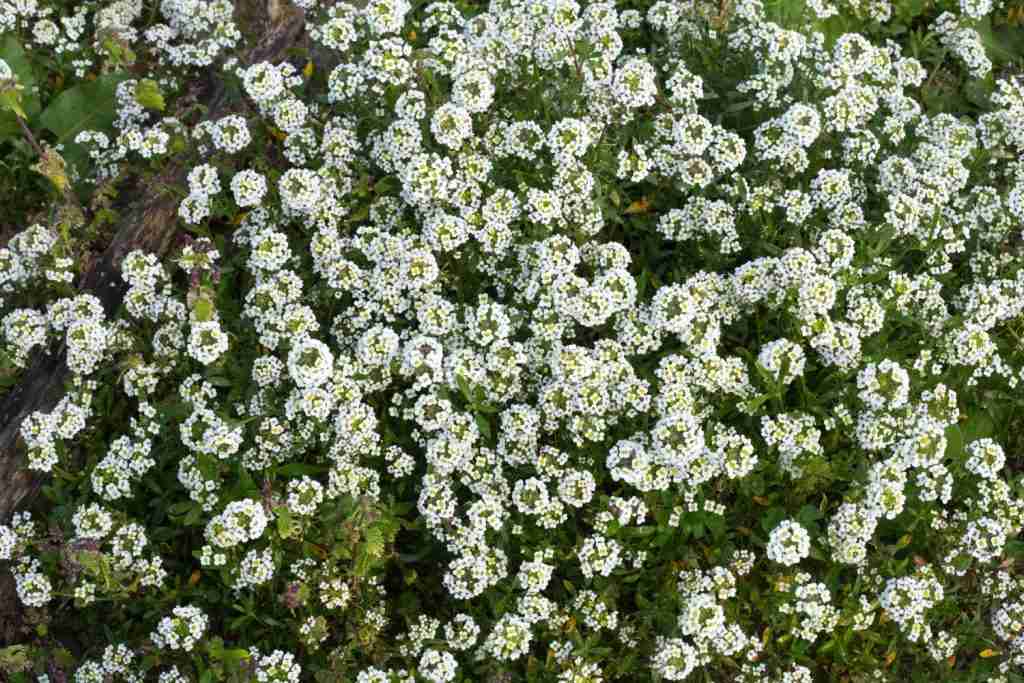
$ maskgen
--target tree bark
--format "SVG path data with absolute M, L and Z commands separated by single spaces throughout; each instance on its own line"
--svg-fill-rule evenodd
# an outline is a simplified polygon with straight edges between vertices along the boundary
M 172 160 L 152 184 L 135 188 L 141 195 L 124 210 L 114 237 L 105 252 L 85 271 L 77 290 L 98 296 L 108 318 L 116 314 L 127 288 L 120 275 L 121 262 L 130 251 L 138 249 L 163 257 L 168 253 L 177 234 L 179 199 L 167 188 L 184 186 L 189 167 L 179 160 Z M 19 381 L 0 401 L 0 523 L 8 523 L 16 510 L 30 505 L 40 491 L 43 478 L 25 468 L 19 433 L 23 420 L 34 411 L 51 411 L 63 395 L 70 373 L 66 361 L 66 347 L 62 345 L 55 353 L 37 354 Z M 284 59 L 288 50 L 304 39 L 304 16 L 301 11 L 278 0 L 244 0 L 236 4 L 236 17 L 264 27 L 256 44 L 241 60 L 242 65 L 267 61 L 277 63 Z M 18 641 L 22 621 L 9 572 L 5 571 L 0 584 L 0 646 Z M 216 119 L 230 112 L 224 86 L 216 73 L 204 82 L 199 100 L 207 105 L 207 118 Z

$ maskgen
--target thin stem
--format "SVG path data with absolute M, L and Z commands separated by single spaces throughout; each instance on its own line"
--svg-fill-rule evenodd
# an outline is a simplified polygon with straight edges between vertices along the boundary
M 19 124 L 25 136 L 32 147 L 41 158 L 44 156 L 44 152 L 21 116 L 14 115 Z
M 21 128 L 24 135 L 37 154 L 39 155 L 41 164 L 45 158 L 46 153 L 40 145 L 30 130 L 21 116 L 15 115 L 16 120 Z M 76 207 L 84 220 L 84 209 L 71 189 L 69 184 L 65 182 L 64 186 L 61 190 L 66 201 Z

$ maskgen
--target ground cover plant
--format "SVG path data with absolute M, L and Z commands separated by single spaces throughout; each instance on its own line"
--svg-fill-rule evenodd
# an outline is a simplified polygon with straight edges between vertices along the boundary
M 97 683 L 120 681 L 564 681 L 1019 681 L 1024 679 L 1024 460 L 1024 92 L 1021 8 L 989 0 L 892 3 L 884 0 L 581 2 L 573 0 L 269 3 L 254 20 L 251 3 L 195 0 L 58 3 L 0 0 L 0 136 L 10 183 L 43 208 L 0 249 L 2 381 L 13 387 L 35 359 L 61 351 L 70 373 L 62 399 L 20 423 L 20 458 L 45 484 L 42 497 L 0 524 L 0 564 L 13 580 L 17 616 L 4 630 L 0 669 L 10 681 Z M 115 312 L 82 285 L 90 257 L 125 213 L 117 197 L 142 193 L 173 197 L 178 238 L 167 257 L 135 248 L 117 259 L 126 294 Z M 301 21 L 305 31 L 283 60 L 250 59 L 263 30 L 282 21 Z M 222 97 L 216 109 L 203 102 L 197 84 L 214 80 Z

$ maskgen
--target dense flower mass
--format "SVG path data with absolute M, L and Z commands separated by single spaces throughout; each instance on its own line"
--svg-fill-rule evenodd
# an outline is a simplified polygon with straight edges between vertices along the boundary
M 688 2 L 554 0 L 274 2 L 271 21 L 305 21 L 304 46 L 270 62 L 252 49 L 244 1 L 188 0 L 90 2 L 77 6 L 0 0 L 0 102 L 29 102 L 22 57 L 39 54 L 98 84 L 114 73 L 112 122 L 61 140 L 75 192 L 94 193 L 89 230 L 69 231 L 62 211 L 29 223 L 0 249 L 0 339 L 6 380 L 54 349 L 71 372 L 63 398 L 19 423 L 28 469 L 50 476 L 45 507 L 0 522 L 0 560 L 32 625 L 24 630 L 38 680 L 109 681 L 525 681 L 700 680 L 740 682 L 1018 680 L 1024 664 L 1024 478 L 1020 475 L 1024 434 L 1024 84 L 992 33 L 1022 39 L 998 0 L 941 0 L 916 9 L 874 0 Z M 171 188 L 180 234 L 168 259 L 137 249 L 120 256 L 123 306 L 81 288 L 76 252 L 111 220 L 114 189 L 152 181 L 154 168 L 183 183 Z M 197 84 L 208 72 L 224 83 L 216 113 L 196 104 Z M 963 105 L 947 103 L 943 82 L 964 82 Z

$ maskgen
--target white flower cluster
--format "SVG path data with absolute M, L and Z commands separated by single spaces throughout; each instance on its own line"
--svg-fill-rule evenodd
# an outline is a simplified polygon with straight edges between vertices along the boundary
M 755 610 L 785 614 L 796 636 L 811 643 L 845 623 L 861 631 L 874 624 L 876 600 L 905 635 L 939 659 L 956 651 L 956 636 L 928 622 L 950 583 L 972 571 L 989 583 L 1024 521 L 1024 505 L 1005 477 L 1012 449 L 991 436 L 961 440 L 982 402 L 1010 401 L 1023 376 L 1014 337 L 1024 304 L 1018 235 L 1024 215 L 1024 86 L 1017 76 L 995 78 L 990 110 L 975 119 L 925 112 L 917 98 L 929 71 L 893 42 L 783 28 L 757 0 L 740 0 L 716 18 L 700 3 L 654 2 L 644 14 L 608 3 L 552 0 L 489 4 L 470 20 L 454 4 L 372 0 L 363 7 L 299 0 L 312 40 L 340 56 L 321 93 L 291 62 L 223 65 L 239 79 L 248 109 L 196 125 L 149 118 L 138 78 L 117 86 L 117 134 L 81 132 L 98 180 L 115 178 L 131 153 L 151 161 L 183 141 L 198 153 L 178 215 L 198 233 L 239 209 L 223 264 L 210 239 L 183 247 L 172 278 L 155 257 L 134 251 L 123 260 L 126 320 L 109 321 L 99 299 L 86 293 L 39 305 L 34 289 L 74 282 L 57 230 L 34 224 L 0 249 L 3 351 L 17 367 L 62 337 L 76 384 L 63 401 L 20 425 L 31 468 L 50 472 L 92 422 L 97 380 L 139 412 L 89 465 L 69 519 L 76 537 L 130 584 L 161 587 L 163 539 L 122 511 L 154 473 L 177 469 L 173 518 L 205 528 L 198 562 L 237 591 L 278 590 L 284 565 L 296 576 L 281 601 L 331 610 L 365 635 L 382 632 L 391 609 L 375 580 L 301 554 L 350 527 L 319 518 L 352 503 L 368 521 L 398 498 L 439 560 L 440 584 L 460 611 L 498 594 L 487 622 L 429 603 L 399 641 L 409 671 L 365 667 L 356 681 L 455 680 L 463 657 L 520 663 L 552 630 L 580 628 L 635 649 L 641 628 L 626 618 L 622 595 L 657 554 L 674 549 L 669 533 L 747 542 L 731 532 L 770 475 L 784 474 L 782 505 L 797 507 L 829 486 L 820 527 L 788 518 L 770 531 L 767 546 L 694 556 L 678 577 L 678 610 L 643 647 L 652 673 L 679 681 L 725 657 L 749 680 L 808 681 L 810 670 L 791 665 L 771 675 L 737 596 L 760 558 L 785 567 L 826 563 L 859 579 L 841 587 L 801 570 L 778 577 L 780 597 Z M 93 52 L 140 40 L 185 79 L 234 48 L 241 37 L 226 0 L 164 0 L 141 31 L 142 2 L 120 0 L 98 11 L 94 24 L 118 39 Z M 35 557 L 38 534 L 22 519 L 0 528 L 0 559 L 12 561 L 20 601 L 40 608 L 58 594 L 87 605 L 110 587 L 88 575 L 66 591 Z M 61 55 L 80 44 L 86 15 L 51 17 L 26 0 L 0 9 L 0 26 Z M 940 42 L 977 78 L 991 71 L 977 22 L 993 9 L 989 0 L 964 0 L 934 23 Z M 909 516 L 943 559 L 905 576 L 881 549 Z M 199 608 L 177 606 L 155 626 L 153 644 L 171 650 L 196 649 L 211 623 Z M 850 15 L 888 21 L 892 3 L 869 0 L 809 0 L 807 19 Z M 996 635 L 1024 652 L 1019 586 L 1009 586 L 991 612 Z M 601 680 L 601 669 L 565 638 L 551 642 L 561 681 Z M 297 655 L 251 653 L 256 681 L 297 681 L 302 670 Z M 78 670 L 81 681 L 131 675 L 125 646 Z M 700 73 L 693 45 L 726 48 L 737 77 Z M 311 650 L 331 636 L 319 614 L 302 614 L 297 630 Z M 362 558 L 391 559 L 379 527 L 370 526 Z M 253 143 L 268 135 L 284 142 L 272 159 Z M 185 677 L 173 668 L 159 675 L 168 683 Z
M 253 549 L 246 553 L 238 563 L 237 578 L 234 584 L 235 590 L 241 590 L 245 588 L 259 586 L 268 582 L 273 578 L 275 571 L 272 551 L 269 547 L 262 550 Z
M 232 178 L 230 185 L 236 204 L 241 208 L 247 208 L 258 206 L 262 201 L 267 192 L 267 184 L 266 179 L 262 174 L 250 169 L 245 169 L 236 173 Z
M 268 523 L 268 519 L 261 503 L 250 499 L 244 499 L 228 503 L 220 514 L 212 518 L 206 526 L 205 535 L 209 542 L 221 548 L 229 548 L 240 544 L 259 539 L 262 535 Z
M 972 77 L 980 79 L 985 77 L 992 70 L 992 64 L 987 55 L 979 32 L 959 20 L 951 12 L 944 12 L 935 21 L 935 30 L 941 36 L 943 45 L 964 62 Z M 982 8 L 968 7 L 967 16 L 973 15 Z
M 927 565 L 923 565 L 914 576 L 905 576 L 888 580 L 878 598 L 881 605 L 892 619 L 898 623 L 908 639 L 914 642 L 928 642 L 932 636 L 932 629 L 925 619 L 925 612 L 942 601 L 944 596 L 944 590 L 936 578 L 933 569 Z
M 210 620 L 199 608 L 192 606 L 179 606 L 172 609 L 172 616 L 164 617 L 159 623 L 151 636 L 153 642 L 157 647 L 175 650 L 179 649 L 190 653 L 204 635 Z
M 72 521 L 78 537 L 86 539 L 101 540 L 105 539 L 112 529 L 114 523 L 112 515 L 99 504 L 93 503 L 86 507 L 84 506 L 78 509 L 73 516 Z
M 789 384 L 799 377 L 803 375 L 806 359 L 802 346 L 785 339 L 778 339 L 763 345 L 758 357 L 758 362 L 772 377 L 776 381 L 783 385 Z
M 214 166 L 207 164 L 202 164 L 192 168 L 187 177 L 189 193 L 179 206 L 179 216 L 188 224 L 197 224 L 209 216 L 211 211 L 211 202 L 221 191 L 221 185 L 218 171 Z
M 796 564 L 809 555 L 810 547 L 810 537 L 805 528 L 793 520 L 784 520 L 771 531 L 766 552 L 767 558 L 785 565 L 792 565 Z
M 52 598 L 52 584 L 48 576 L 43 572 L 39 561 L 34 559 L 30 560 L 24 559 L 13 568 L 17 595 L 22 604 L 31 607 L 44 607 Z
M 652 662 L 652 666 L 659 676 L 667 680 L 678 681 L 686 679 L 699 663 L 699 655 L 695 648 L 680 638 L 662 638 L 655 646 L 655 655 Z
M 91 404 L 96 384 L 93 380 L 84 381 L 79 379 L 72 390 L 60 400 L 51 412 L 47 413 L 37 411 L 29 415 L 20 425 L 20 434 L 28 450 L 28 465 L 30 469 L 49 473 L 59 460 L 58 449 L 62 449 L 65 440 L 71 440 L 86 427 L 87 421 L 92 414 Z
M 254 671 L 255 679 L 261 683 L 298 683 L 301 672 L 301 666 L 296 662 L 293 654 L 278 649 L 268 654 L 253 657 L 255 665 Z

